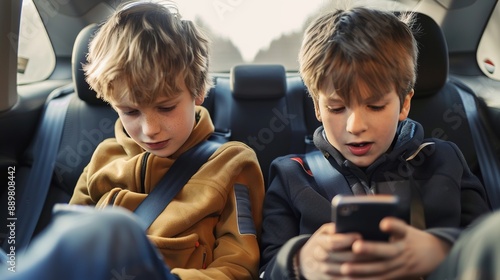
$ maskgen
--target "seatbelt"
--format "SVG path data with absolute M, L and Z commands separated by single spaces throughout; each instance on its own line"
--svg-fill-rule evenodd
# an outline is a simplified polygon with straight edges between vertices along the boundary
M 206 140 L 191 148 L 176 159 L 170 168 L 167 172 L 143 201 L 139 205 L 134 212 L 139 218 L 141 227 L 146 231 L 156 218 L 160 215 L 170 202 L 194 174 L 208 159 L 221 145 L 222 143 Z
M 46 200 L 54 169 L 64 125 L 65 118 L 68 106 L 73 95 L 68 93 L 73 92 L 72 87 L 67 87 L 58 92 L 58 95 L 52 98 L 46 103 L 33 148 L 34 154 L 33 164 L 25 186 L 19 194 L 17 213 L 16 211 L 16 248 L 20 249 L 28 246 L 33 235 L 44 205 Z M 3 246 L 8 246 L 6 241 Z
M 319 193 L 331 201 L 335 195 L 340 194 L 353 195 L 352 191 L 344 176 L 335 168 L 329 162 L 319 150 L 315 150 L 305 154 L 306 161 L 319 188 Z
M 317 191 L 323 196 L 331 201 L 333 197 L 339 194 L 350 195 L 354 195 L 345 177 L 335 168 L 329 162 L 319 150 L 315 150 L 305 154 L 306 161 L 319 188 Z M 426 226 L 424 211 L 421 197 L 414 182 L 413 178 L 410 178 L 411 203 L 410 208 L 410 224 L 416 228 L 424 230 Z
M 462 85 L 457 83 L 459 86 L 457 89 L 462 100 L 471 132 L 480 167 L 485 188 L 492 208 L 496 209 L 500 208 L 500 165 L 498 159 L 495 155 L 495 152 L 487 138 L 480 137 L 488 135 L 476 109 L 476 101 L 472 95 L 465 92 Z

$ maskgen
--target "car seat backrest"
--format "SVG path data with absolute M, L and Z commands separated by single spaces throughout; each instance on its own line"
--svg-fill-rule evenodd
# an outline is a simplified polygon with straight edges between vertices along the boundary
M 428 16 L 418 13 L 416 13 L 416 23 L 419 29 L 415 36 L 417 40 L 419 49 L 419 56 L 417 68 L 417 81 L 415 87 L 415 92 L 412 102 L 409 117 L 419 122 L 423 125 L 426 137 L 434 137 L 452 141 L 457 144 L 462 151 L 467 161 L 473 170 L 478 171 L 477 160 L 469 125 L 464 111 L 462 102 L 460 97 L 456 90 L 456 86 L 448 78 L 448 55 L 446 42 L 440 28 L 434 20 Z
M 81 30 L 75 40 L 72 55 L 72 76 L 74 85 L 74 89 L 80 100 L 81 100 L 90 105 L 101 106 L 110 106 L 100 98 L 97 98 L 97 94 L 88 84 L 83 70 L 82 65 L 86 63 L 90 40 L 98 29 L 98 24 L 90 24 Z
M 77 181 L 81 174 L 84 168 L 88 163 L 95 149 L 100 142 L 107 138 L 114 137 L 114 124 L 117 118 L 117 114 L 107 103 L 96 97 L 96 92 L 92 90 L 85 80 L 82 64 L 86 62 L 86 55 L 88 52 L 88 43 L 98 27 L 96 23 L 83 28 L 75 40 L 72 58 L 72 71 L 74 88 L 74 92 L 67 111 L 61 140 L 54 169 L 54 174 L 52 180 L 53 183 L 50 189 L 45 208 L 46 213 L 42 213 L 42 217 L 37 228 L 43 228 L 50 217 L 51 205 L 58 203 L 63 203 L 68 202 L 72 194 Z
M 220 76 L 215 79 L 215 85 L 209 92 L 203 105 L 208 108 L 217 131 L 226 131 L 229 139 L 244 142 L 256 151 L 266 183 L 270 162 L 277 157 L 292 153 L 304 153 L 306 147 L 304 139 L 307 134 L 307 125 L 311 126 L 318 125 L 312 121 L 306 123 L 304 106 L 309 98 L 300 77 L 292 77 L 288 75 L 282 65 L 265 65 L 244 64 L 234 66 L 231 70 L 229 76 Z
M 437 94 L 447 82 L 448 76 L 448 56 L 446 42 L 444 37 L 440 28 L 434 20 L 428 16 L 420 13 L 415 13 L 415 19 L 416 31 L 414 35 L 418 45 L 419 52 L 417 66 L 417 80 L 415 86 L 415 98 L 423 98 Z
M 285 97 L 287 85 L 285 68 L 281 65 L 237 65 L 232 68 L 230 72 L 230 86 L 233 97 L 240 100 L 255 100 L 260 101 L 274 99 L 279 99 Z
M 448 51 L 446 41 L 441 29 L 437 23 L 427 15 L 416 13 L 416 19 L 415 23 L 419 29 L 415 36 L 419 47 L 419 55 L 417 69 L 417 79 L 409 117 L 419 122 L 423 125 L 426 137 L 432 137 L 452 141 L 460 148 L 471 170 L 482 180 L 483 176 L 479 161 L 467 115 L 464 109 L 464 104 L 459 91 L 463 91 L 474 100 L 478 114 L 483 114 L 484 107 L 473 91 L 462 83 L 449 77 Z M 484 139 L 490 139 L 497 140 L 487 135 L 479 135 Z M 496 145 L 499 143 L 491 143 Z
M 86 27 L 80 32 L 75 41 L 72 57 L 72 72 L 75 94 L 69 105 L 56 164 L 54 178 L 59 186 L 71 195 L 76 182 L 84 168 L 88 163 L 97 145 L 105 139 L 110 137 L 114 137 L 114 124 L 117 118 L 117 114 L 108 104 L 97 97 L 95 91 L 86 83 L 82 66 L 86 61 L 86 55 L 88 52 L 88 44 L 91 38 L 98 28 L 97 24 L 93 24 Z

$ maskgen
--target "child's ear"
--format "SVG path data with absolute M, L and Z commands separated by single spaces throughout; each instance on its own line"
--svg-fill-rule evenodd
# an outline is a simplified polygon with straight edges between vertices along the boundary
M 322 122 L 320 111 L 318 107 L 319 106 L 315 106 L 315 111 L 316 117 L 319 122 Z
M 315 114 L 318 121 L 321 122 L 321 116 L 319 108 L 318 102 L 317 100 L 313 100 Z
M 401 121 L 405 120 L 408 116 L 410 111 L 411 104 L 411 100 L 414 94 L 414 90 L 412 89 L 405 97 L 404 101 L 402 105 L 401 111 L 399 115 L 399 120 Z
M 205 95 L 203 94 L 201 95 L 200 95 L 196 97 L 195 98 L 195 105 L 199 106 L 202 105 L 203 101 L 204 103 Z

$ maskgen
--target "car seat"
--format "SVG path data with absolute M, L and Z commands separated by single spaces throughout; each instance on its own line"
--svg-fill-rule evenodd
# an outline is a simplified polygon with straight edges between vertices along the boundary
M 493 208 L 500 208 L 500 184 L 492 184 L 488 181 L 499 182 L 500 170 L 497 158 L 493 157 L 483 161 L 482 160 L 495 152 L 491 150 L 478 155 L 478 147 L 482 146 L 486 148 L 499 145 L 498 139 L 488 132 L 487 123 L 479 117 L 485 113 L 485 108 L 473 91 L 464 84 L 449 76 L 448 50 L 445 38 L 439 25 L 430 17 L 420 13 L 416 13 L 415 23 L 418 29 L 415 35 L 419 49 L 419 55 L 417 69 L 417 78 L 414 96 L 412 100 L 409 118 L 416 120 L 423 125 L 426 137 L 434 137 L 454 142 L 461 150 L 470 168 L 484 183 Z M 467 114 L 465 109 L 468 104 L 472 106 L 478 117 L 477 122 L 471 127 L 469 118 L 475 114 Z M 475 144 L 475 136 L 485 142 L 481 145 Z M 462 95 L 472 100 L 468 103 L 463 101 Z M 487 139 L 491 139 L 492 143 Z
M 270 164 L 277 157 L 292 153 L 303 153 L 307 150 L 306 137 L 311 134 L 320 123 L 315 118 L 312 102 L 300 77 L 296 74 L 287 74 L 283 66 L 274 64 L 241 64 L 233 67 L 228 76 L 219 76 L 215 78 L 215 85 L 209 92 L 203 105 L 208 109 L 212 117 L 216 130 L 225 133 L 228 140 L 234 140 L 243 142 L 253 148 L 257 155 L 266 183 Z
M 97 24 L 93 24 L 84 28 L 79 34 L 75 40 L 72 59 L 72 67 L 73 83 L 55 90 L 48 96 L 48 101 L 64 96 L 69 98 L 56 158 L 49 188 L 45 197 L 31 197 L 29 194 L 34 186 L 28 185 L 29 177 L 34 175 L 33 167 L 34 159 L 43 153 L 35 148 L 36 138 L 30 145 L 21 159 L 16 173 L 17 181 L 17 204 L 23 205 L 24 209 L 18 209 L 18 214 L 22 215 L 21 210 L 29 216 L 26 220 L 39 218 L 33 233 L 33 237 L 49 223 L 52 212 L 53 205 L 57 203 L 67 203 L 71 197 L 77 180 L 90 159 L 95 148 L 102 140 L 114 136 L 114 123 L 117 118 L 117 114 L 108 104 L 97 98 L 95 93 L 85 81 L 82 65 L 86 60 L 87 49 L 89 40 L 97 28 Z M 18 249 L 28 245 L 32 233 L 26 235 L 22 230 L 30 231 L 21 226 L 18 230 L 16 245 Z M 38 202 L 44 203 L 41 213 L 37 213 Z M 41 130 L 39 124 L 38 129 L 39 135 Z M 7 229 L 1 229 L 2 234 Z M 24 217 L 18 217 L 20 221 Z M 4 248 L 8 245 L 4 242 Z

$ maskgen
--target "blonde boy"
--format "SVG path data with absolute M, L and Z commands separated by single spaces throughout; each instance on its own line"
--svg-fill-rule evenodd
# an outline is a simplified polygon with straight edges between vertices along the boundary
M 120 207 L 133 211 L 147 196 L 180 155 L 195 145 L 208 138 L 215 131 L 209 115 L 201 105 L 211 83 L 208 74 L 208 39 L 192 22 L 182 19 L 171 4 L 165 5 L 149 2 L 137 1 L 124 4 L 102 25 L 90 44 L 88 62 L 84 67 L 88 82 L 95 91 L 117 111 L 119 117 L 115 126 L 115 138 L 106 140 L 98 146 L 90 162 L 79 179 L 70 203 L 104 208 L 108 206 Z M 229 142 L 222 145 L 191 178 L 147 230 L 148 237 L 161 254 L 172 273 L 183 279 L 257 279 L 259 256 L 258 240 L 261 224 L 261 203 L 263 196 L 263 179 L 255 153 L 247 146 L 238 142 Z

